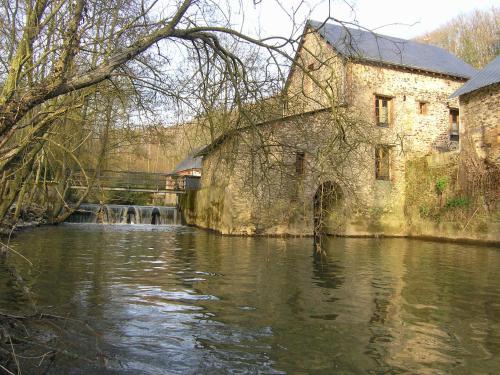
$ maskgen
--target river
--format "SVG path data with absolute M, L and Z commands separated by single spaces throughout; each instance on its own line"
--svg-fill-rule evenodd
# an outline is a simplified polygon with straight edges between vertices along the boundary
M 498 373 L 500 367 L 500 250 L 496 248 L 401 239 L 362 239 L 328 238 L 323 241 L 321 252 L 314 252 L 311 238 L 261 238 L 225 237 L 199 229 L 182 226 L 66 224 L 28 230 L 11 241 L 12 247 L 30 260 L 33 266 L 11 253 L 10 258 L 33 291 L 34 303 L 44 311 L 74 319 L 64 324 L 64 338 L 47 337 L 46 342 L 86 357 L 99 359 L 96 364 L 58 356 L 49 374 L 225 374 L 364 374 L 399 373 L 442 374 Z M 28 308 L 28 300 L 15 288 L 7 272 L 0 272 L 0 310 L 16 312 Z M 89 333 L 80 332 L 81 322 L 88 322 Z

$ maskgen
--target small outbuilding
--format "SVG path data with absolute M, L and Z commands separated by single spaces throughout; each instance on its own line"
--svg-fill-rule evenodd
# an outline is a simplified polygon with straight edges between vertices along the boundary
M 172 174 L 180 175 L 185 176 L 187 175 L 192 176 L 201 176 L 202 170 L 202 156 L 196 156 L 198 150 L 197 150 L 189 155 L 176 166 L 172 172 Z
M 451 95 L 450 98 L 459 97 L 460 117 L 460 153 L 465 156 L 476 156 L 490 164 L 500 166 L 500 56 L 498 56 L 483 69 L 476 74 L 468 81 Z
M 167 175 L 166 186 L 167 190 L 179 191 L 192 190 L 199 188 L 199 182 L 202 172 L 202 157 L 197 155 L 200 149 L 196 149 L 191 153 L 176 166 L 172 172 Z

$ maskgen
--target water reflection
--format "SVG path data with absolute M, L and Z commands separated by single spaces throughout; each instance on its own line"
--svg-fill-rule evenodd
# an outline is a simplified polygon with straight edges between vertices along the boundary
M 34 268 L 19 263 L 23 275 L 32 286 L 38 303 L 43 306 L 54 306 L 53 311 L 90 321 L 99 334 L 99 348 L 107 355 L 107 367 L 87 371 L 135 373 L 325 373 L 426 373 L 473 372 L 494 373 L 499 367 L 500 339 L 500 252 L 495 249 L 395 239 L 322 239 L 320 252 L 314 251 L 311 239 L 295 239 L 223 237 L 187 227 L 65 225 L 25 233 L 18 237 L 14 246 L 34 262 Z M 22 307 L 25 302 L 4 276 L 0 280 L 0 308 Z M 60 361 L 55 373 L 67 373 L 76 363 Z M 93 357 L 92 346 L 83 342 L 73 347 Z

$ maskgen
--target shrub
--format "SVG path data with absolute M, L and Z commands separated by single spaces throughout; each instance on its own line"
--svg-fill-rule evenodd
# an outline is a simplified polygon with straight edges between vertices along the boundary
M 436 192 L 440 195 L 444 192 L 445 189 L 448 184 L 447 178 L 445 177 L 439 177 L 436 182 L 435 185 Z
M 466 207 L 469 205 L 469 201 L 467 198 L 463 197 L 458 197 L 454 198 L 448 199 L 445 205 L 446 208 L 461 208 Z

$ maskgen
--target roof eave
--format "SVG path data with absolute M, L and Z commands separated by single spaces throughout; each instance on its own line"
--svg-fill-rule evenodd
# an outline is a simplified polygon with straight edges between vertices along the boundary
M 297 113 L 278 118 L 266 120 L 256 124 L 246 126 L 239 128 L 234 129 L 225 134 L 218 137 L 212 143 L 208 145 L 198 152 L 195 156 L 203 157 L 209 154 L 215 150 L 228 139 L 242 132 L 250 129 L 255 127 L 259 127 L 272 124 L 280 121 L 284 121 L 292 119 L 301 116 L 306 116 L 326 111 L 331 110 L 330 106 L 322 108 L 305 112 Z
M 463 86 L 457 90 L 448 97 L 451 99 L 457 97 L 458 97 L 472 93 L 476 91 L 484 89 L 494 85 L 500 83 L 500 82 L 495 82 L 479 87 L 470 89 L 462 90 L 464 88 Z
M 351 59 L 356 60 L 362 62 L 366 62 L 376 64 L 383 65 L 394 68 L 400 68 L 410 70 L 415 72 L 431 74 L 463 80 L 470 80 L 471 76 L 460 75 L 455 73 L 448 72 L 444 72 L 430 69 L 426 69 L 409 65 L 393 63 L 388 62 L 380 60 L 361 57 L 351 57 Z

